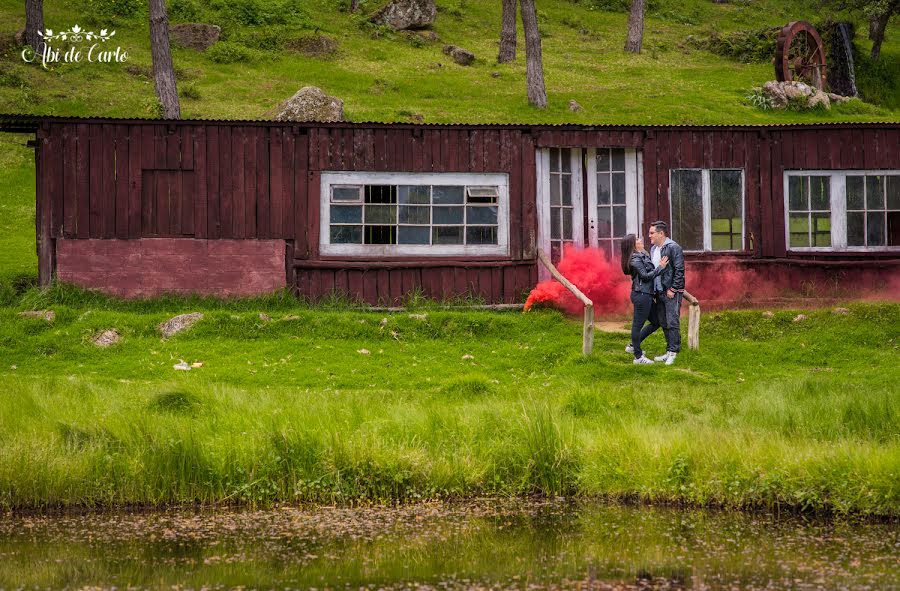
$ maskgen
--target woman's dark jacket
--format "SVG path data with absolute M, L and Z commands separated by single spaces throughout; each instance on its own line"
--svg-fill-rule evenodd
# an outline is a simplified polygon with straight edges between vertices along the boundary
M 645 252 L 635 251 L 630 260 L 630 268 L 632 280 L 632 291 L 655 295 L 654 288 L 654 278 L 663 271 L 663 267 L 655 267 L 649 255 Z

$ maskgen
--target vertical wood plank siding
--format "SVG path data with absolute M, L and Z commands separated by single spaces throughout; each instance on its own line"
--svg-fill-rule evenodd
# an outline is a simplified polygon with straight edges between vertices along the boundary
M 644 223 L 670 217 L 669 186 L 671 168 L 741 168 L 745 172 L 746 258 L 779 259 L 792 256 L 785 248 L 783 171 L 805 169 L 900 169 L 900 128 L 897 124 L 822 127 L 720 128 L 641 128 L 567 129 L 532 127 L 428 127 L 373 125 L 325 125 L 176 122 L 80 121 L 42 123 L 38 133 L 36 226 L 41 256 L 39 270 L 41 281 L 50 280 L 55 238 L 134 239 L 144 237 L 191 237 L 217 239 L 285 239 L 289 245 L 289 272 L 299 293 L 314 300 L 335 292 L 373 303 L 398 303 L 412 291 L 439 298 L 474 296 L 489 302 L 516 302 L 536 281 L 537 224 L 535 150 L 546 147 L 620 147 L 640 149 L 643 157 Z M 318 256 L 321 171 L 326 170 L 506 173 L 509 177 L 509 257 L 490 259 L 328 260 Z

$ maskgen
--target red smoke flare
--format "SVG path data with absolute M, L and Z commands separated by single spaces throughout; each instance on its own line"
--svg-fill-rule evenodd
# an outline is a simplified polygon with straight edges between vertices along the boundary
M 556 265 L 560 273 L 577 287 L 589 298 L 593 301 L 595 311 L 599 313 L 612 313 L 626 311 L 631 306 L 629 298 L 631 286 L 630 278 L 622 273 L 621 267 L 616 260 L 609 261 L 602 250 L 592 248 L 580 249 L 571 245 L 565 245 L 564 258 Z M 583 309 L 583 305 L 561 284 L 554 280 L 547 280 L 539 283 L 531 292 L 525 304 L 526 311 L 536 304 L 543 304 L 557 307 L 571 314 L 579 314 Z

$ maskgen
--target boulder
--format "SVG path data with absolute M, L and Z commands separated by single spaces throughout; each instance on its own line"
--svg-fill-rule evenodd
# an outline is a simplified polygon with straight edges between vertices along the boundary
M 93 339 L 93 344 L 98 347 L 102 348 L 106 348 L 116 344 L 121 341 L 121 336 L 115 329 L 109 329 L 102 332 Z
M 829 95 L 802 82 L 786 82 L 768 81 L 761 87 L 765 95 L 769 97 L 773 108 L 785 108 L 792 104 L 804 108 L 814 108 L 821 105 L 830 110 L 831 100 Z
M 774 81 L 769 81 L 764 84 L 763 89 L 766 95 L 770 97 L 775 108 L 782 108 L 786 107 L 788 101 L 782 83 Z
M 571 99 L 568 104 L 569 108 L 570 111 L 574 113 L 574 112 L 578 112 L 582 110 L 582 106 L 576 100 L 572 99 Z
M 191 313 L 176 316 L 161 324 L 157 327 L 163 338 L 168 338 L 189 328 L 205 316 L 201 313 Z
M 830 109 L 831 103 L 828 95 L 821 91 L 816 91 L 813 95 L 809 97 L 807 105 L 810 109 L 821 105 L 826 109 Z
M 463 66 L 469 66 L 475 59 L 475 55 L 471 52 L 465 49 L 452 45 L 444 45 L 443 52 L 451 57 L 454 61 L 456 63 Z
M 172 43 L 180 47 L 203 51 L 209 48 L 219 40 L 221 32 L 221 28 L 216 25 L 196 23 L 186 23 L 169 26 L 169 36 Z
M 437 12 L 435 0 L 393 0 L 370 17 L 371 22 L 388 26 L 395 30 L 419 29 L 426 28 L 434 22 Z
M 305 122 L 309 121 L 328 122 L 344 121 L 343 100 L 326 95 L 322 90 L 316 87 L 308 86 L 301 89 L 281 105 L 275 119 L 279 121 L 294 121 Z

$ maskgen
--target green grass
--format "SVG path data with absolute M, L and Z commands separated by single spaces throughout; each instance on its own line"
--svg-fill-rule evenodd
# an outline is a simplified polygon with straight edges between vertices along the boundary
M 598 334 L 593 356 L 580 357 L 580 325 L 554 313 L 476 313 L 424 308 L 421 316 L 303 308 L 277 299 L 236 302 L 119 302 L 59 289 L 42 295 L 29 291 L 0 314 L 0 507 L 195 503 L 387 502 L 486 495 L 555 494 L 743 507 L 764 506 L 897 516 L 900 505 L 900 400 L 896 386 L 900 307 L 895 304 L 852 304 L 849 316 L 816 310 L 803 322 L 793 322 L 794 311 L 780 311 L 769 319 L 756 312 L 727 312 L 704 316 L 702 350 L 682 352 L 675 367 L 634 367 L 623 350 L 625 335 Z M 188 332 L 161 341 L 154 327 L 177 312 L 199 310 L 207 316 Z M 94 347 L 92 336 L 114 327 L 125 339 L 107 350 Z M 54 322 L 16 316 L 29 303 L 54 309 Z M 181 359 L 205 365 L 188 373 L 171 367 Z M 662 337 L 654 334 L 647 348 L 661 351 Z M 266 311 L 274 320 L 261 322 L 258 312 Z
M 171 22 L 210 21 L 223 26 L 223 46 L 206 54 L 175 48 L 172 53 L 183 87 L 183 117 L 268 118 L 278 103 L 309 83 L 345 100 L 346 114 L 353 121 L 408 121 L 419 114 L 426 122 L 645 123 L 693 124 L 897 120 L 899 106 L 890 81 L 900 77 L 900 38 L 889 34 L 879 67 L 866 64 L 860 83 L 877 104 L 852 104 L 821 112 L 766 112 L 749 105 L 746 97 L 751 88 L 775 77 L 770 63 L 743 64 L 694 48 L 684 40 L 689 36 L 778 25 L 801 18 L 818 22 L 831 15 L 812 2 L 768 0 L 717 5 L 705 0 L 663 0 L 653 4 L 645 26 L 644 52 L 637 56 L 622 52 L 627 14 L 590 9 L 593 2 L 542 1 L 539 14 L 549 106 L 544 112 L 529 108 L 525 95 L 524 39 L 520 39 L 518 60 L 512 65 L 496 65 L 500 3 L 465 0 L 441 0 L 434 28 L 441 42 L 412 41 L 347 14 L 341 3 L 328 0 L 303 2 L 247 1 L 231 3 L 174 2 Z M 100 16 L 83 1 L 45 6 L 46 26 L 59 30 L 78 22 L 84 27 L 115 27 L 115 41 L 130 53 L 128 64 L 66 63 L 48 70 L 23 64 L 17 52 L 9 51 L 1 62 L 0 111 L 64 115 L 156 116 L 152 81 L 144 74 L 151 64 L 146 19 L 143 14 L 117 19 Z M 336 55 L 318 59 L 289 49 L 313 32 L 329 35 L 339 42 Z M 0 35 L 9 36 L 25 23 L 20 2 L 1 0 L 0 5 Z M 471 49 L 479 58 L 472 67 L 458 66 L 440 51 L 445 42 Z M 584 109 L 576 114 L 567 109 L 570 98 L 578 101 Z M 860 36 L 860 50 L 867 51 L 869 42 Z M 372 11 L 377 3 L 368 2 L 363 12 Z

